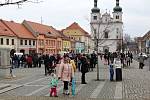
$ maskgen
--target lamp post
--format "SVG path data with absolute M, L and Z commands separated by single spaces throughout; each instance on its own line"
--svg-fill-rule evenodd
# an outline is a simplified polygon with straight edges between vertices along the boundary
M 97 33 L 95 29 L 94 34 L 94 36 L 95 48 L 94 48 L 97 54 L 97 81 L 99 81 L 100 80 L 99 75 L 100 77 L 99 68 L 99 49 L 98 51 L 99 43 L 99 28 Z M 99 25 L 100 27 L 100 22 Z

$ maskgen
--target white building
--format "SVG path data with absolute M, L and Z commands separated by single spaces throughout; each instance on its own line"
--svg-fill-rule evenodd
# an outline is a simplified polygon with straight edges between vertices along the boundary
M 8 49 L 12 50 L 12 54 L 14 50 L 14 53 L 16 49 L 18 44 L 17 42 L 17 38 L 15 34 L 11 31 L 10 32 L 9 28 L 4 25 L 1 21 L 0 19 L 0 47 L 1 51 L 2 49 L 6 49 L 10 50 Z M 9 54 L 10 56 L 10 53 L 6 53 Z M 1 57 L 0 60 L 1 61 Z M 1 66 L 1 63 L 0 64 Z
M 95 42 L 95 47 L 98 46 L 98 47 L 99 52 L 115 52 L 116 50 L 120 51 L 122 47 L 121 44 L 122 46 L 123 34 L 123 28 L 122 13 L 123 15 L 122 9 L 119 5 L 119 0 L 116 0 L 116 7 L 113 8 L 113 13 L 112 11 L 113 17 L 111 17 L 111 14 L 106 12 L 107 13 L 101 14 L 100 10 L 97 6 L 97 0 L 94 0 L 94 8 L 90 11 L 92 11 L 91 16 L 91 28 L 92 38 Z M 98 45 L 97 44 L 96 40 L 98 41 Z
M 15 36 L 16 39 L 13 41 L 12 39 L 9 44 L 13 44 L 14 44 L 13 47 L 14 45 L 15 52 L 21 52 L 27 54 L 31 54 L 36 52 L 36 39 L 31 32 L 28 31 L 22 24 L 11 21 L 0 20 L 0 22 L 4 24 L 9 30 L 10 31 L 14 34 L 15 34 L 16 38 Z M 8 39 L 7 41 L 6 40 L 7 45 L 8 43 L 7 42 L 8 41 L 9 43 Z M 11 43 L 11 42 L 15 42 L 13 43 Z

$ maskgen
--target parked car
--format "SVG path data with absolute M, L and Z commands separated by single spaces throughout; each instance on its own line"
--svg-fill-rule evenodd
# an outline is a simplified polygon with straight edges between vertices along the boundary
M 146 59 L 148 58 L 148 55 L 146 53 L 142 53 L 142 56 Z M 141 54 L 140 52 L 138 56 L 140 56 Z

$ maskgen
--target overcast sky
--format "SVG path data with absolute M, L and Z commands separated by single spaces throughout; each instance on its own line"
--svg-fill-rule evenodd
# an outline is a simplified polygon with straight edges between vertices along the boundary
M 4 6 L 0 7 L 0 18 L 6 20 L 13 20 L 20 23 L 25 19 L 30 21 L 41 22 L 41 16 L 43 24 L 47 24 L 56 28 L 57 29 L 61 29 L 65 28 L 74 22 L 76 22 L 87 31 L 90 32 L 90 17 L 91 9 L 93 8 L 94 4 L 94 0 L 41 0 L 45 2 L 36 4 L 30 3 L 25 3 L 18 9 L 17 5 L 9 6 Z M 150 30 L 150 8 L 149 3 L 150 5 L 150 0 L 120 0 L 120 6 L 122 7 L 123 11 L 124 32 L 124 33 L 129 34 L 133 37 L 138 36 L 143 36 L 146 32 Z M 106 10 L 112 12 L 114 7 L 115 7 L 116 1 L 117 0 L 98 0 L 98 6 L 103 14 Z

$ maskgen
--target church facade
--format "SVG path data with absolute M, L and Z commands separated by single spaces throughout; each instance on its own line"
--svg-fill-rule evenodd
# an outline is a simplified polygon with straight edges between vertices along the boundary
M 119 0 L 116 0 L 116 5 L 113 9 L 112 15 L 113 15 L 112 17 L 111 14 L 106 11 L 104 14 L 101 14 L 100 10 L 97 6 L 97 0 L 94 0 L 94 8 L 92 8 L 91 17 L 91 21 L 90 23 L 91 27 L 91 31 L 92 35 L 91 33 L 92 38 L 95 43 L 96 51 L 98 48 L 98 52 L 113 52 L 120 51 L 122 50 L 123 38 L 123 28 L 122 13 L 123 15 L 122 9 L 119 5 Z

